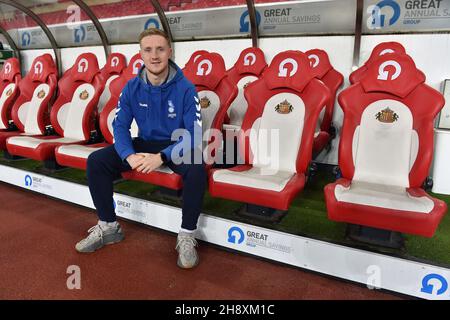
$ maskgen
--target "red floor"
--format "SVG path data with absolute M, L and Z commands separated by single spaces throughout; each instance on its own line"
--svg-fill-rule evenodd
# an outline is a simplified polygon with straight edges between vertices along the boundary
M 200 265 L 192 270 L 184 270 L 176 267 L 175 235 L 121 220 L 126 239 L 121 243 L 106 247 L 92 254 L 78 254 L 73 247 L 97 221 L 93 210 L 86 209 L 0 183 L 0 299 L 400 299 L 396 296 L 293 268 L 222 250 L 206 243 L 199 244 Z M 69 290 L 66 285 L 68 277 L 67 268 L 72 265 L 79 266 L 81 273 L 81 290 Z

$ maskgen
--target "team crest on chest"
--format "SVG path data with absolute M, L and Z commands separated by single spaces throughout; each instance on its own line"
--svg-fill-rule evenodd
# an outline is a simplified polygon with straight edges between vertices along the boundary
M 86 100 L 89 96 L 89 92 L 88 94 L 87 90 L 84 90 L 80 93 L 79 98 L 82 100 Z
M 41 99 L 45 97 L 45 91 L 44 90 L 40 90 L 37 94 L 37 96 L 40 100 Z
M 285 99 L 284 101 L 280 103 L 275 107 L 275 111 L 276 111 L 280 114 L 288 114 L 292 112 L 293 111 L 293 107 L 291 103 L 290 103 Z
M 377 121 L 384 123 L 392 123 L 398 120 L 399 116 L 392 110 L 388 107 L 387 108 L 377 113 L 376 116 L 375 115 Z
M 6 92 L 6 96 L 8 97 L 11 96 L 11 95 L 13 92 L 11 88 Z
M 208 108 L 211 104 L 210 100 L 205 96 L 206 97 L 201 98 L 200 101 L 200 105 L 202 109 L 204 109 Z

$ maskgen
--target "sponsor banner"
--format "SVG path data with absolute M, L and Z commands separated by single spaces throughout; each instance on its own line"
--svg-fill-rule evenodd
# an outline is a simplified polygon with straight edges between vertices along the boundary
M 428 31 L 446 31 L 450 30 L 450 1 L 446 0 L 364 0 L 363 25 L 363 33 L 378 33 Z
M 43 30 L 39 27 L 32 28 L 22 29 L 17 30 L 13 29 L 8 31 L 11 37 L 14 41 L 19 49 L 30 49 L 47 48 L 51 47 L 50 42 Z
M 256 6 L 257 14 L 257 19 L 260 35 L 329 34 L 352 34 L 354 30 L 354 24 L 356 13 L 356 2 L 352 0 L 331 0 L 327 1 L 293 1 L 288 3 L 267 5 L 263 4 Z M 250 33 L 250 20 L 246 4 L 241 6 L 223 7 L 173 12 L 167 12 L 166 14 L 174 39 L 181 40 L 212 38 L 248 37 Z M 110 43 L 137 43 L 139 32 L 150 27 L 163 28 L 157 14 L 144 15 L 103 19 L 100 20 Z M 77 24 L 48 25 L 59 46 L 65 47 L 101 44 L 101 40 L 93 23 L 89 21 L 84 21 Z M 21 49 L 32 49 L 49 47 L 50 43 L 45 34 L 39 27 L 11 30 L 13 36 Z M 343 6 L 347 10 L 342 10 Z
M 266 5 L 256 5 L 260 35 L 278 35 L 301 34 L 353 34 L 355 29 L 356 9 L 356 1 L 351 0 L 329 1 L 294 1 L 290 3 Z
M 408 295 L 428 299 L 450 300 L 450 269 L 375 253 L 281 232 L 208 215 L 201 214 L 198 225 L 197 237 L 202 240 L 235 250 L 302 268 L 364 284 L 370 289 L 381 288 Z M 5 166 L 0 165 L 0 181 L 47 195 L 90 208 L 94 208 L 89 192 L 88 187 Z M 114 206 L 118 216 L 173 232 L 178 232 L 181 222 L 181 209 L 119 194 L 114 194 Z

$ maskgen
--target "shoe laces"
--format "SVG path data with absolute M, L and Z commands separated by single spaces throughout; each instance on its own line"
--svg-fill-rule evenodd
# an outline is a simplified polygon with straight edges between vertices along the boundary
M 175 250 L 179 250 L 185 251 L 187 250 L 191 251 L 192 250 L 198 245 L 196 240 L 194 237 L 187 235 L 180 235 L 182 236 L 178 236 L 178 239 Z
M 90 241 L 91 240 L 93 240 L 97 238 L 101 238 L 103 242 L 103 230 L 102 230 L 100 225 L 97 224 L 89 229 L 88 231 L 89 235 L 84 239 L 81 241 L 83 244 Z

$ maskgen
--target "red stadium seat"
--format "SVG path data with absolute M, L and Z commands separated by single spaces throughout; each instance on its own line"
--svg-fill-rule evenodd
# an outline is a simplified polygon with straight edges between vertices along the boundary
M 59 95 L 51 110 L 50 116 L 52 125 L 54 129 L 59 136 L 45 136 L 29 137 L 21 136 L 8 138 L 7 143 L 8 152 L 13 155 L 17 155 L 42 161 L 55 159 L 54 150 L 57 146 L 64 144 L 83 144 L 88 142 L 91 132 L 95 127 L 95 121 L 96 107 L 104 87 L 104 82 L 99 69 L 97 59 L 95 55 L 91 53 L 83 53 L 76 60 L 74 66 L 70 69 L 69 74 L 64 76 L 58 83 L 59 91 Z
M 98 107 L 98 112 L 100 113 L 111 96 L 109 86 L 112 81 L 121 75 L 122 71 L 126 68 L 126 59 L 124 55 L 120 53 L 111 53 L 108 57 L 105 66 L 101 69 L 101 73 L 104 79 L 103 80 L 105 83 L 105 87 L 99 100 Z
M 334 69 L 329 60 L 328 54 L 324 51 L 319 49 L 313 49 L 306 52 L 305 53 L 310 61 L 311 66 L 314 76 L 325 84 L 330 89 L 331 95 L 329 101 L 327 101 L 326 106 L 322 109 L 315 135 L 313 150 L 313 154 L 317 154 L 321 151 L 328 145 L 331 138 L 332 138 L 331 127 L 336 96 L 337 90 L 343 85 L 343 75 Z
M 199 99 L 199 106 L 202 118 L 203 142 L 203 146 L 208 148 L 204 153 L 208 168 L 212 164 L 216 155 L 215 151 L 219 149 L 222 141 L 221 137 L 213 136 L 211 129 L 217 133 L 221 132 L 229 107 L 238 94 L 237 86 L 228 79 L 223 58 L 218 53 L 203 53 L 194 63 L 192 68 L 188 68 L 185 73 L 186 77 L 192 81 L 196 87 Z
M 445 202 L 432 198 L 421 187 L 428 174 L 433 152 L 433 125 L 434 119 L 445 103 L 441 94 L 424 83 L 425 78 L 421 72 L 417 70 L 413 60 L 405 54 L 386 54 L 371 64 L 360 81 L 341 92 L 338 99 L 344 113 L 344 121 L 341 133 L 339 152 L 339 164 L 342 174 L 342 178 L 325 187 L 325 196 L 329 219 L 372 228 L 431 237 L 447 209 Z
M 351 84 L 353 84 L 360 81 L 364 74 L 368 69 L 372 63 L 376 62 L 380 57 L 386 54 L 390 54 L 394 53 L 401 54 L 406 54 L 406 50 L 400 43 L 396 42 L 384 42 L 377 45 L 373 50 L 368 60 L 364 63 L 365 64 L 350 74 L 349 79 Z M 425 77 L 421 70 L 418 71 Z
M 223 127 L 227 130 L 239 130 L 242 124 L 248 105 L 244 95 L 244 89 L 252 82 L 259 78 L 267 65 L 263 51 L 258 48 L 250 47 L 242 51 L 238 59 L 233 67 L 226 72 L 230 81 L 238 87 L 238 94 L 228 110 L 227 114 L 228 118 Z
M 70 145 L 63 145 L 56 148 L 55 153 L 57 163 L 63 166 L 73 167 L 81 169 L 86 169 L 87 161 L 88 156 L 93 152 L 114 143 L 112 124 L 114 117 L 117 104 L 122 90 L 128 81 L 137 75 L 139 69 L 143 64 L 140 54 L 136 54 L 131 60 L 128 66 L 123 72 L 122 74 L 114 78 L 109 85 L 110 97 L 100 114 L 99 119 L 99 124 L 101 132 L 105 140 L 105 142 L 88 145 L 78 145 L 74 144 Z M 137 135 L 137 128 L 133 121 L 132 133 L 133 137 Z
M 55 64 L 50 54 L 44 54 L 34 59 L 29 72 L 19 83 L 17 91 L 20 91 L 20 95 L 15 102 L 11 112 L 11 116 L 19 131 L 0 131 L 0 150 L 6 150 L 6 141 L 8 137 L 23 135 L 41 135 L 45 134 L 46 126 L 50 124 L 49 115 L 49 104 L 52 100 L 57 86 L 57 72 Z
M 200 56 L 209 52 L 205 50 L 198 50 L 198 51 L 193 52 L 190 58 L 182 70 L 184 75 L 187 76 L 187 74 L 192 74 L 192 72 L 187 70 L 192 67 L 194 67 L 193 66 L 195 62 Z
M 209 189 L 212 196 L 224 198 L 279 210 L 286 211 L 294 197 L 303 189 L 306 178 L 305 173 L 312 158 L 312 154 L 315 126 L 321 110 L 330 97 L 330 91 L 323 83 L 315 78 L 312 72 L 308 58 L 304 53 L 297 51 L 285 51 L 275 56 L 267 70 L 263 74 L 262 78 L 250 84 L 245 91 L 245 97 L 248 102 L 248 107 L 239 136 L 239 146 L 245 158 L 245 164 L 229 169 L 212 169 L 209 176 Z M 273 133 L 277 134 L 274 141 L 270 138 Z
M 0 73 L 0 130 L 2 131 L 8 129 L 10 125 L 11 115 L 11 110 L 14 103 L 16 99 L 19 95 L 19 89 L 18 85 L 21 78 L 21 74 L 19 62 L 17 58 L 11 58 L 6 60 L 2 69 Z M 4 149 L 4 141 L 3 145 L 2 149 Z

